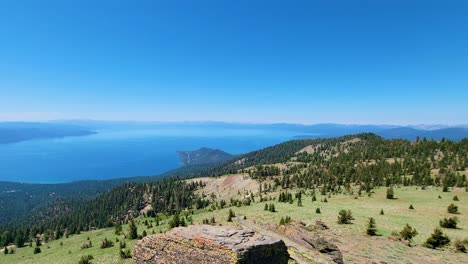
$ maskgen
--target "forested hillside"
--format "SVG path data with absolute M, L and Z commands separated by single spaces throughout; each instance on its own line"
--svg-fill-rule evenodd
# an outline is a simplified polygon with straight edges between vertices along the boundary
M 44 239 L 57 239 L 68 234 L 76 234 L 84 231 L 119 225 L 142 214 L 154 216 L 156 212 L 160 213 L 173 214 L 193 205 L 203 207 L 204 203 L 193 194 L 194 190 L 200 186 L 198 182 L 187 183 L 176 179 L 167 179 L 148 183 L 127 183 L 119 186 L 101 195 L 91 199 L 81 199 L 59 200 L 42 210 L 35 210 L 24 219 L 17 219 L 17 223 L 0 229 L 0 242 L 2 246 L 11 243 L 21 246 L 27 241 L 33 240 L 37 235 L 42 234 Z

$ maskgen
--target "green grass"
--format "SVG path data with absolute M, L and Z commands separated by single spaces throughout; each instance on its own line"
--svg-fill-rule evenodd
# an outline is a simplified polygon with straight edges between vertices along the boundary
M 33 254 L 34 247 L 27 246 L 22 248 L 17 248 L 15 254 L 4 255 L 3 252 L 0 256 L 0 263 L 15 263 L 48 264 L 77 264 L 81 257 L 87 255 L 91 255 L 95 258 L 91 263 L 100 263 L 104 264 L 113 263 L 134 263 L 131 259 L 124 260 L 120 258 L 119 251 L 119 242 L 116 241 L 117 236 L 121 242 L 125 240 L 127 248 L 132 249 L 136 240 L 125 239 L 123 234 L 119 236 L 115 235 L 114 228 L 107 228 L 82 233 L 78 235 L 73 235 L 68 238 L 63 238 L 45 243 L 41 247 L 41 254 Z M 153 229 L 157 234 L 160 230 L 165 232 L 168 228 L 167 224 L 162 224 L 159 226 L 154 226 L 148 230 L 143 223 L 145 219 L 150 220 L 149 218 L 140 218 L 138 226 L 138 233 L 140 234 L 145 230 L 150 235 Z M 105 238 L 109 239 L 114 242 L 114 246 L 110 248 L 100 249 L 101 241 Z M 81 245 L 86 242 L 88 237 L 92 243 L 93 247 L 86 249 L 81 249 Z M 123 225 L 123 231 L 125 234 L 128 230 L 128 225 Z
M 368 217 L 375 217 L 379 235 L 389 236 L 392 231 L 400 231 L 407 223 L 416 228 L 419 233 L 414 239 L 414 244 L 422 244 L 435 227 L 439 227 L 439 220 L 453 215 L 447 213 L 447 206 L 451 203 L 458 205 L 460 214 L 456 215 L 459 219 L 459 229 L 442 229 L 454 240 L 468 238 L 468 193 L 463 189 L 456 189 L 447 193 L 442 192 L 441 188 L 429 188 L 425 190 L 415 187 L 394 188 L 396 200 L 386 200 L 386 188 L 379 188 L 369 197 L 365 193 L 357 199 L 349 195 L 339 195 L 327 197 L 328 203 L 320 202 L 323 197 L 317 191 L 317 201 L 313 202 L 311 196 L 303 196 L 303 207 L 297 207 L 297 201 L 293 204 L 271 201 L 267 203 L 274 203 L 277 212 L 273 213 L 264 210 L 265 201 L 261 203 L 255 202 L 251 206 L 231 207 L 237 216 L 245 216 L 251 221 L 255 220 L 258 224 L 278 224 L 281 218 L 288 215 L 294 220 L 301 220 L 312 223 L 316 220 L 320 219 L 333 229 L 352 234 L 356 233 L 365 234 Z M 120 259 L 118 242 L 115 242 L 114 227 L 82 233 L 47 243 L 41 247 L 42 253 L 34 255 L 32 247 L 27 247 L 16 249 L 16 253 L 11 255 L 0 254 L 0 263 L 26 263 L 37 264 L 64 263 L 77 263 L 82 255 L 91 255 L 95 258 L 91 263 L 132 263 L 132 261 Z M 214 216 L 218 224 L 227 224 L 227 219 L 229 208 L 211 211 L 206 209 L 195 211 L 192 217 L 195 224 L 200 224 L 205 219 L 209 219 Z M 351 225 L 337 225 L 337 216 L 340 209 L 351 210 L 355 219 Z M 141 234 L 145 229 L 149 236 L 154 228 L 156 233 L 167 230 L 168 226 L 162 221 L 160 226 L 146 229 L 143 223 L 146 218 L 140 218 L 138 222 L 138 233 Z M 105 249 L 100 248 L 101 241 L 105 238 L 114 241 L 114 247 Z M 88 236 L 92 242 L 93 247 L 88 249 L 81 249 L 81 245 L 87 241 Z M 126 239 L 127 248 L 132 249 L 136 241 Z M 452 201 L 453 195 L 457 195 L 460 201 Z M 321 214 L 314 213 L 318 206 L 321 210 Z M 123 231 L 127 232 L 129 226 L 123 225 Z M 401 249 L 394 249 L 391 254 L 395 254 Z M 380 215 L 380 209 L 384 209 L 385 215 Z M 410 204 L 414 206 L 414 211 L 408 208 Z M 412 250 L 408 247 L 404 247 L 400 250 Z M 121 240 L 125 236 L 121 235 L 117 237 Z M 399 258 L 395 256 L 395 262 Z M 372 250 L 368 253 L 372 255 Z M 442 198 L 438 198 L 439 194 Z
M 442 229 L 454 240 L 468 238 L 468 193 L 463 189 L 456 189 L 450 192 L 443 193 L 441 188 L 428 188 L 424 191 L 417 187 L 402 187 L 394 189 L 396 199 L 390 200 L 386 198 L 386 188 L 379 188 L 369 197 L 363 192 L 362 196 L 354 200 L 354 196 L 346 195 L 326 196 L 329 203 L 319 202 L 325 197 L 316 192 L 317 201 L 313 202 L 311 196 L 303 196 L 303 206 L 298 208 L 297 201 L 293 204 L 271 201 L 267 203 L 275 203 L 276 213 L 264 211 L 264 203 L 254 203 L 250 206 L 232 208 L 238 216 L 244 216 L 261 224 L 278 224 L 281 218 L 288 215 L 294 220 L 302 220 L 311 222 L 320 219 L 332 228 L 365 234 L 368 218 L 373 217 L 376 221 L 379 235 L 389 236 L 392 231 L 400 231 L 407 223 L 416 228 L 419 234 L 414 239 L 414 243 L 421 244 L 432 233 L 433 229 L 439 226 L 439 220 L 445 217 L 455 216 L 447 213 L 447 206 L 451 203 L 458 205 L 461 214 L 456 215 L 459 219 L 459 229 Z M 200 212 L 193 217 L 195 223 L 201 223 L 202 219 L 214 217 L 220 223 L 226 223 L 229 208 L 220 210 Z M 338 225 L 337 220 L 338 212 L 343 209 L 351 210 L 355 219 L 351 225 Z M 452 201 L 454 195 L 458 195 L 460 202 Z M 314 213 L 317 207 L 321 209 L 321 214 Z M 414 206 L 414 210 L 409 209 L 410 204 Z M 385 214 L 379 215 L 382 208 Z M 442 198 L 438 198 L 439 194 Z

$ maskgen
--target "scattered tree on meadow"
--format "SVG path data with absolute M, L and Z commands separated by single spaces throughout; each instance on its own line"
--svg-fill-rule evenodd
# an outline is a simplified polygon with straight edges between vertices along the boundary
M 350 221 L 354 220 L 354 219 L 350 210 L 342 210 L 339 212 L 338 219 L 338 223 L 341 224 L 349 224 L 353 223 Z
M 129 230 L 128 235 L 129 239 L 137 239 L 138 237 L 137 231 L 137 227 L 133 219 L 131 219 L 129 223 Z
M 120 224 L 116 224 L 114 228 L 115 228 L 115 232 L 114 230 L 115 235 L 120 235 L 122 231 L 122 225 Z
M 451 217 L 449 218 L 445 218 L 441 220 L 440 221 L 439 223 L 441 227 L 446 228 L 455 229 L 457 228 L 458 218 L 456 217 Z
M 227 221 L 230 222 L 232 222 L 232 218 L 235 217 L 235 213 L 231 210 L 233 209 L 229 209 L 228 217 Z
M 79 264 L 91 264 L 91 260 L 95 258 L 91 255 L 86 255 L 88 256 L 82 256 L 79 262 Z
M 442 232 L 442 230 L 438 228 L 436 228 L 429 238 L 426 241 L 423 245 L 426 247 L 434 249 L 437 248 L 442 247 L 449 244 L 450 242 L 450 238 Z
M 391 187 L 387 188 L 386 197 L 388 199 L 394 199 L 395 197 L 394 198 L 394 193 L 393 186 L 389 186 Z
M 367 227 L 366 231 L 367 235 L 371 236 L 375 236 L 376 234 L 377 229 L 376 228 L 376 224 L 375 219 L 371 217 L 372 218 L 369 218 L 368 226 Z
M 41 253 L 41 251 L 40 247 L 35 247 L 33 253 L 33 254 L 37 254 Z
M 459 213 L 458 209 L 458 205 L 457 207 L 456 205 L 452 203 L 452 204 L 449 205 L 447 209 L 448 213 L 454 214 L 458 214 Z
M 400 236 L 403 240 L 407 240 L 410 244 L 411 242 L 413 237 L 415 237 L 418 233 L 415 228 L 412 228 L 408 223 L 400 232 Z
M 113 247 L 114 245 L 114 243 L 110 240 L 109 240 L 106 238 L 105 237 L 103 241 L 102 239 L 101 245 L 101 249 L 110 248 L 108 247 Z
M 454 246 L 457 252 L 461 252 L 466 253 L 467 251 L 467 250 L 463 242 L 463 241 L 457 239 L 457 240 L 454 241 Z

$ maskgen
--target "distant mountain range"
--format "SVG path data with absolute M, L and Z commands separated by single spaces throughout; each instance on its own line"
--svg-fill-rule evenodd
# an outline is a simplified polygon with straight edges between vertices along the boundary
M 44 123 L 20 122 L 8 122 L 0 123 L 0 143 L 9 143 L 41 138 L 54 138 L 61 137 L 90 135 L 101 129 L 113 129 L 117 130 L 134 129 L 152 129 L 165 128 L 182 129 L 190 127 L 204 128 L 208 129 L 213 128 L 238 129 L 254 129 L 274 131 L 288 131 L 297 133 L 296 138 L 326 138 L 367 132 L 374 133 L 389 139 L 399 138 L 403 139 L 414 140 L 418 137 L 439 140 L 443 138 L 457 141 L 468 137 L 468 125 L 449 126 L 445 125 L 412 125 L 408 126 L 388 125 L 355 125 L 335 124 L 331 123 L 327 124 L 317 124 L 311 125 L 280 123 L 272 124 L 256 124 L 213 122 L 151 122 L 129 121 L 108 121 L 86 120 L 58 120 Z
M 58 138 L 73 136 L 82 136 L 89 135 L 97 133 L 87 128 L 67 124 L 51 123 L 21 122 L 0 122 L 0 144 L 20 142 L 23 141 L 35 139 Z

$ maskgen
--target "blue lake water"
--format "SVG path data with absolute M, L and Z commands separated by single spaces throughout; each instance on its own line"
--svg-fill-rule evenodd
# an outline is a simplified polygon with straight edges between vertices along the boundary
M 180 162 L 176 154 L 176 150 L 194 150 L 201 147 L 217 148 L 233 154 L 240 154 L 272 145 L 291 139 L 299 133 L 292 131 L 274 131 L 251 129 L 191 128 L 187 129 L 166 129 L 122 130 L 100 130 L 97 134 L 89 136 L 27 141 L 18 143 L 0 145 L 0 181 L 7 181 L 41 183 L 56 183 L 95 179 L 107 179 L 134 176 L 156 175 L 181 166 Z

